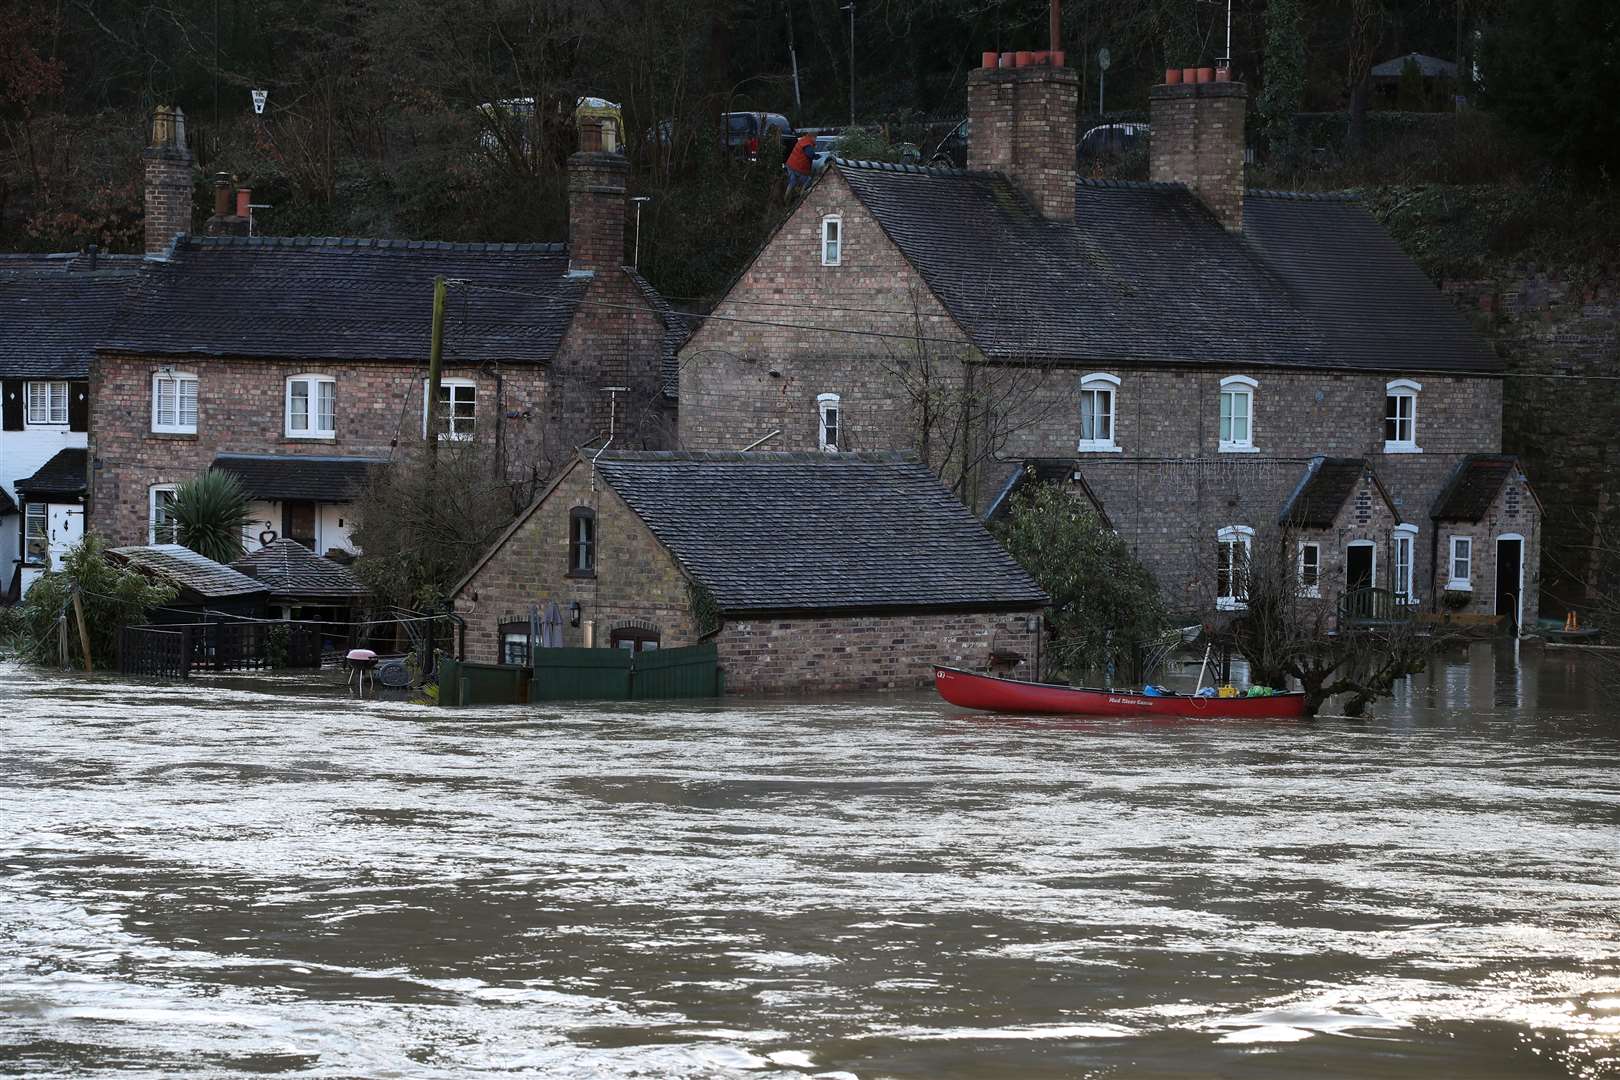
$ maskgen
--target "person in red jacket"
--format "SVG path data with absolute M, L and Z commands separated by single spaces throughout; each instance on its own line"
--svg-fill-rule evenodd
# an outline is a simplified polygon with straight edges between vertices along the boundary
M 785 173 L 787 180 L 787 192 L 791 196 L 796 189 L 807 188 L 812 178 L 815 135 L 803 134 L 798 138 L 785 162 Z

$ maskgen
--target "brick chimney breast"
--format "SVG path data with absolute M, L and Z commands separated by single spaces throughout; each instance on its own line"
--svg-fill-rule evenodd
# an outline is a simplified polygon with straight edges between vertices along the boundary
M 623 155 L 590 148 L 602 146 L 599 121 L 588 120 L 581 123 L 581 149 L 568 158 L 570 269 L 606 273 L 625 266 L 625 227 L 627 162 Z
M 1029 197 L 1039 212 L 1049 220 L 1073 222 L 1075 210 L 1076 115 L 1079 85 L 1078 75 L 1072 69 L 1049 66 L 978 68 L 968 74 L 969 135 L 968 168 L 1002 172 Z
M 1245 117 L 1247 93 L 1245 85 L 1236 81 L 1153 86 L 1150 92 L 1151 123 L 1150 178 L 1157 182 L 1179 182 L 1191 190 L 1230 232 L 1241 232 L 1244 188 Z
M 159 255 L 168 250 L 176 235 L 192 232 L 192 157 L 186 147 L 184 113 L 178 106 L 159 106 L 154 112 L 150 145 L 143 151 L 144 169 L 144 251 L 148 256 Z

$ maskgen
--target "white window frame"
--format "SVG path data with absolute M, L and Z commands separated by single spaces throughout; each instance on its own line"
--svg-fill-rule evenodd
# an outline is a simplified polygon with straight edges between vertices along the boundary
M 1320 541 L 1301 541 L 1298 546 L 1298 558 L 1297 578 L 1299 585 L 1299 595 L 1308 598 L 1321 598 L 1320 587 L 1322 570 L 1321 547 Z M 1306 548 L 1315 552 L 1314 566 L 1315 576 L 1314 581 L 1306 582 L 1304 573 Z
M 69 382 L 62 380 L 27 380 L 24 386 L 26 427 L 60 427 L 69 424 L 69 404 L 71 389 Z M 42 401 L 43 409 L 36 414 L 35 387 L 45 387 Z
M 1248 453 L 1257 452 L 1254 437 L 1255 406 L 1258 384 L 1257 380 L 1243 375 L 1233 375 L 1221 379 L 1217 418 L 1218 450 L 1224 453 Z M 1244 400 L 1246 406 L 1245 421 L 1246 432 L 1243 438 L 1219 438 L 1219 426 L 1228 396 L 1235 402 L 1240 398 Z M 1234 422 L 1237 414 L 1234 407 L 1232 415 Z
M 1077 403 L 1077 415 L 1081 422 L 1080 437 L 1077 443 L 1077 450 L 1084 452 L 1123 452 L 1117 441 L 1118 410 L 1120 377 L 1104 372 L 1092 372 L 1081 377 L 1079 389 L 1080 399 Z M 1085 438 L 1082 404 L 1087 394 L 1099 396 L 1107 394 L 1108 406 L 1108 432 L 1106 438 Z M 1093 411 L 1094 417 L 1096 413 L 1094 404 Z
M 288 377 L 285 382 L 284 399 L 284 432 L 287 438 L 331 440 L 335 438 L 335 413 L 336 409 L 335 378 L 327 375 L 313 374 L 301 374 Z M 308 384 L 306 428 L 297 430 L 294 426 L 293 397 L 293 386 L 300 382 Z M 317 388 L 324 384 L 332 387 L 332 426 L 328 429 L 322 429 L 316 426 L 321 418 L 319 407 L 320 393 Z
M 1448 538 L 1447 550 L 1448 554 L 1447 571 L 1447 590 L 1472 592 L 1472 549 L 1473 537 L 1469 535 L 1453 535 Z M 1456 569 L 1459 558 L 1458 552 L 1459 542 L 1467 546 L 1467 555 L 1462 557 L 1467 569 L 1467 578 L 1456 578 Z
M 817 398 L 818 430 L 818 446 L 822 452 L 837 453 L 840 449 L 838 444 L 842 439 L 844 432 L 840 395 L 833 393 L 821 393 Z M 828 436 L 828 416 L 830 411 L 833 417 L 832 430 L 832 440 Z
M 821 266 L 840 266 L 845 237 L 842 227 L 842 216 L 838 214 L 828 214 L 821 219 Z
M 1391 573 L 1391 588 L 1398 601 L 1412 607 L 1420 602 L 1415 587 L 1415 564 L 1419 527 L 1413 524 L 1403 523 L 1396 526 L 1392 532 L 1391 541 L 1392 568 Z M 1400 554 L 1400 544 L 1404 541 L 1406 545 L 1407 557 L 1403 566 Z
M 1414 380 L 1404 378 L 1389 381 L 1386 385 L 1386 401 L 1384 411 L 1384 422 L 1386 426 L 1392 419 L 1396 421 L 1396 434 L 1400 432 L 1398 411 L 1395 417 L 1389 415 L 1389 399 L 1410 400 L 1409 439 L 1384 439 L 1384 453 L 1422 453 L 1416 438 L 1418 415 L 1418 396 L 1422 389 L 1422 385 Z
M 178 543 L 177 536 L 159 537 L 158 532 L 157 512 L 161 494 L 175 495 L 178 484 L 168 483 L 149 486 L 148 511 L 148 544 L 167 543 Z
M 444 413 L 445 403 L 441 403 L 441 419 L 448 419 L 448 429 L 437 434 L 440 441 L 470 441 L 476 437 L 477 425 L 477 380 L 461 377 L 441 377 L 441 388 L 449 389 L 451 413 Z M 456 388 L 472 390 L 473 410 L 470 429 L 463 431 L 457 429 L 453 408 Z M 422 429 L 424 440 L 428 435 L 428 398 L 431 388 L 431 381 L 423 380 L 423 406 Z
M 50 560 L 49 506 L 45 503 L 27 502 L 23 509 L 22 562 L 25 566 L 43 566 L 48 564 Z M 40 527 L 37 539 L 41 542 L 41 549 L 38 558 L 30 557 L 29 546 L 31 539 L 29 525 L 37 519 Z
M 1247 565 L 1252 557 L 1252 544 L 1255 530 L 1247 525 L 1226 526 L 1217 531 L 1218 546 L 1216 580 L 1219 589 L 1219 561 L 1222 548 L 1229 544 L 1233 545 L 1231 566 L 1229 570 L 1229 580 L 1236 581 L 1238 572 L 1236 550 L 1240 545 L 1243 550 L 1245 566 L 1243 572 L 1247 574 Z M 1228 594 L 1218 594 L 1216 600 L 1216 610 L 1231 611 L 1247 610 L 1246 586 L 1239 591 Z
M 175 371 L 157 371 L 152 376 L 152 431 L 156 433 L 179 434 L 197 434 L 198 394 L 199 380 L 195 374 Z M 174 394 L 172 419 L 164 420 L 161 407 L 160 387 L 165 383 L 172 384 Z M 190 423 L 186 422 L 183 397 L 184 388 L 190 386 L 191 410 Z

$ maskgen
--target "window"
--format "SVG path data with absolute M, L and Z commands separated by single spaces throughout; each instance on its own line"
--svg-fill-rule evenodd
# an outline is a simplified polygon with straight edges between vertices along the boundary
M 1449 574 L 1448 589 L 1466 591 L 1471 591 L 1471 569 L 1472 539 L 1467 536 L 1454 536 L 1450 538 Z
M 198 381 L 196 375 L 161 371 L 153 375 L 152 410 L 152 431 L 159 433 L 196 434 L 197 429 L 197 401 Z
M 840 398 L 837 394 L 826 393 L 817 396 L 819 419 L 819 447 L 823 452 L 837 452 L 840 444 Z
M 1254 379 L 1240 375 L 1225 377 L 1221 381 L 1219 427 L 1219 450 L 1223 452 L 1253 451 L 1254 447 L 1252 426 L 1254 392 L 1258 385 Z
M 154 485 L 149 492 L 149 542 L 154 544 L 178 542 L 175 521 L 172 510 L 176 491 L 176 485 Z
M 1118 452 L 1120 448 L 1115 441 L 1115 401 L 1120 379 L 1116 376 L 1101 372 L 1084 375 L 1081 379 L 1079 397 L 1080 436 L 1077 448 L 1082 451 Z
M 313 375 L 301 375 L 287 379 L 285 435 L 292 438 L 335 438 L 335 380 L 329 376 Z
M 526 620 L 500 623 L 500 663 L 510 665 L 527 666 L 529 662 L 530 627 Z
M 476 383 L 469 379 L 441 379 L 437 420 L 440 440 L 466 441 L 474 438 L 476 421 Z M 427 436 L 427 392 L 429 384 L 424 381 L 424 402 L 423 433 Z
M 28 382 L 25 388 L 27 425 L 67 425 L 68 419 L 69 383 L 62 382 Z
M 659 631 L 644 627 L 615 628 L 610 635 L 610 643 L 613 648 L 633 652 L 655 651 L 660 647 L 661 635 Z
M 24 532 L 24 560 L 26 564 L 35 566 L 44 565 L 47 561 L 49 543 L 47 505 L 42 503 L 28 503 L 25 509 Z
M 1301 595 L 1313 598 L 1320 597 L 1320 580 L 1321 566 L 1320 545 L 1315 542 L 1304 542 L 1299 545 L 1298 575 Z
M 1393 574 L 1392 587 L 1398 603 L 1412 605 L 1418 602 L 1413 585 L 1415 538 L 1418 530 L 1416 526 L 1404 524 L 1396 527 L 1392 535 Z
M 841 216 L 829 215 L 822 219 L 822 241 L 821 263 L 826 266 L 836 266 L 841 264 L 842 229 Z
M 1412 453 L 1421 452 L 1416 442 L 1416 429 L 1417 395 L 1422 385 L 1410 379 L 1391 380 L 1387 385 L 1384 429 L 1385 437 L 1384 453 Z
M 591 509 L 581 507 L 570 511 L 569 576 L 594 576 L 596 548 L 594 513 Z
M 1217 608 L 1221 610 L 1240 610 L 1246 607 L 1247 592 L 1246 585 L 1251 547 L 1254 530 L 1246 526 L 1229 526 L 1217 532 Z

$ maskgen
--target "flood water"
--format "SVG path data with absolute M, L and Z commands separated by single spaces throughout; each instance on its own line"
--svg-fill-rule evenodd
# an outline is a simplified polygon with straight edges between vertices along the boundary
M 968 716 L 922 695 L 835 701 L 438 710 L 399 703 L 354 703 L 291 679 L 141 685 L 0 667 L 0 1074 L 34 1077 L 733 1077 L 1620 1077 L 1620 726 L 1588 655 L 1484 645 L 1421 676 L 1370 720 L 1283 724 L 1025 723 Z

